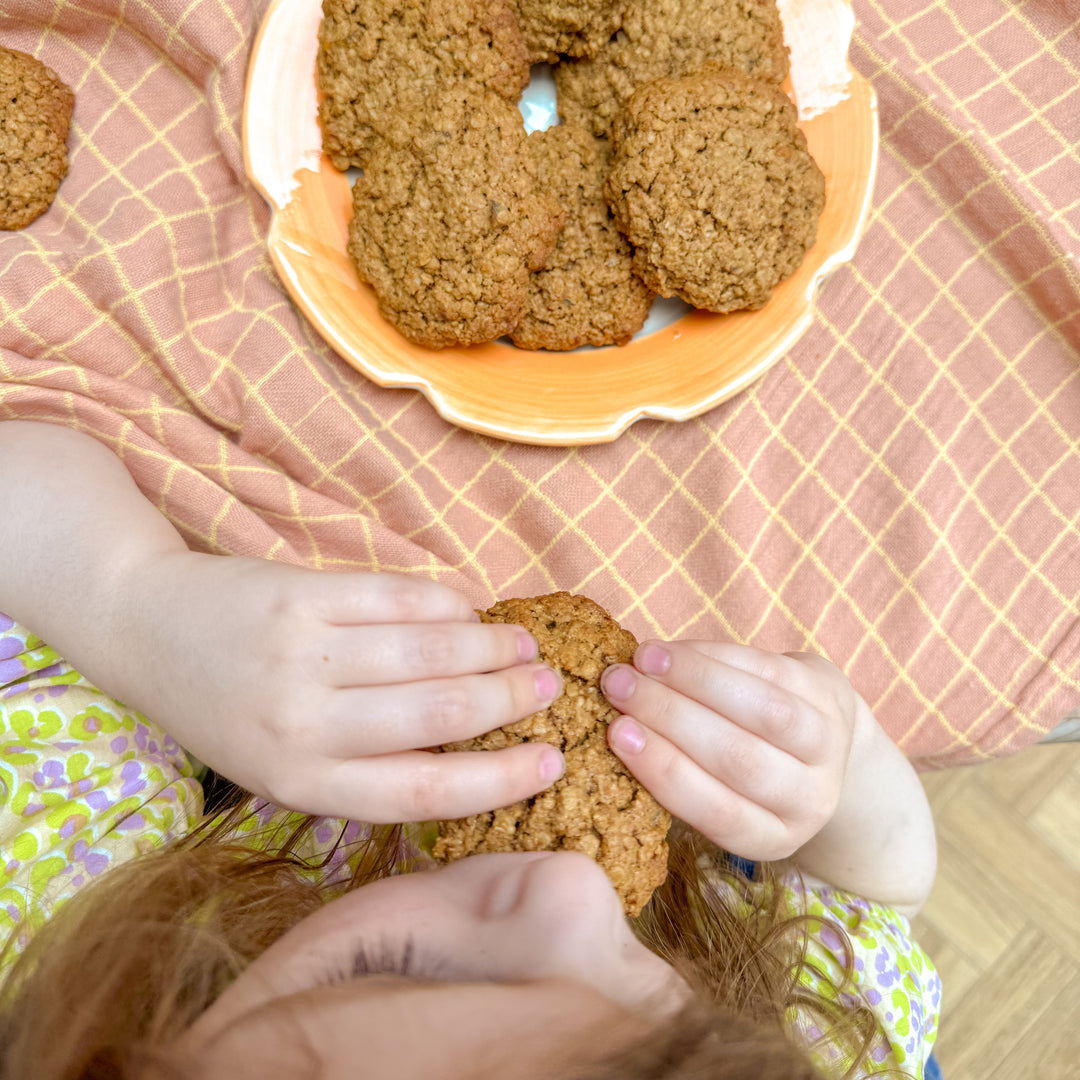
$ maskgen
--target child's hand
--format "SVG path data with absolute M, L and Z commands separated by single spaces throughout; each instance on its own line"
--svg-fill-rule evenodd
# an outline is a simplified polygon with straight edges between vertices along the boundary
M 158 555 L 136 568 L 126 587 L 125 613 L 117 620 L 131 664 L 108 689 L 152 717 L 197 757 L 247 789 L 291 808 L 376 822 L 454 818 L 512 803 L 548 787 L 564 769 L 559 750 L 544 744 L 525 744 L 493 753 L 431 754 L 421 749 L 475 736 L 544 708 L 562 691 L 557 674 L 536 661 L 536 642 L 520 626 L 480 624 L 463 595 L 431 581 L 384 574 L 318 572 L 261 560 L 200 555 L 185 550 Z
M 644 642 L 635 653 L 634 666 L 614 665 L 604 673 L 601 687 L 612 704 L 626 715 L 612 723 L 608 734 L 612 749 L 659 802 L 725 850 L 756 861 L 790 857 L 825 826 L 838 808 L 860 700 L 840 671 L 823 658 L 807 653 L 777 655 L 734 644 L 685 641 L 676 643 Z

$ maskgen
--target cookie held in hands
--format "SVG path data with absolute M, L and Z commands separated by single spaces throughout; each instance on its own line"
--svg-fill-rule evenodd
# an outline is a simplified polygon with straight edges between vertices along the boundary
M 600 692 L 600 675 L 610 663 L 631 663 L 637 642 L 600 607 L 588 598 L 563 592 L 545 596 L 501 601 L 480 616 L 484 622 L 517 623 L 529 630 L 539 643 L 540 657 L 561 673 L 565 691 L 548 708 L 483 736 L 442 747 L 448 751 L 498 749 L 526 741 L 546 741 L 561 748 L 567 763 L 564 777 L 536 796 L 505 808 L 441 823 L 432 854 L 441 863 L 484 852 L 573 850 L 587 853 L 603 867 L 619 894 L 628 915 L 637 915 L 667 875 L 667 835 L 672 819 L 606 746 L 607 725 L 619 715 Z
M 721 313 L 764 306 L 776 285 L 796 271 L 814 240 L 825 200 L 825 181 L 798 126 L 795 106 L 781 89 L 729 68 L 707 65 L 685 77 L 657 79 L 637 90 L 614 124 L 615 157 L 604 191 L 619 228 L 635 247 L 634 268 L 645 283 L 662 296 L 677 295 L 695 307 Z
M 68 169 L 66 143 L 74 102 L 74 94 L 53 70 L 28 54 L 0 47 L 0 230 L 14 230 L 26 227 L 49 208 Z

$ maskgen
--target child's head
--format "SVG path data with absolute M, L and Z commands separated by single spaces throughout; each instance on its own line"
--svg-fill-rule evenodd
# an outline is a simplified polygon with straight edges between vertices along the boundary
M 664 1000 L 669 1015 L 689 992 L 672 968 L 633 937 L 620 902 L 600 867 L 585 855 L 563 852 L 472 856 L 441 870 L 384 878 L 330 902 L 294 927 L 242 972 L 178 1043 L 185 1056 L 204 1059 L 203 1076 L 233 1077 L 256 1056 L 263 1064 L 252 1076 L 292 1076 L 281 1063 L 312 1061 L 317 1076 L 352 1075 L 360 1058 L 369 1077 L 473 1076 L 478 1060 L 489 1062 L 491 1076 L 543 1076 L 529 1067 L 558 1054 L 581 1030 L 612 1031 L 629 1015 Z
M 671 879 L 632 931 L 617 896 L 596 863 L 572 852 L 476 856 L 436 871 L 386 877 L 385 846 L 373 849 L 352 890 L 331 900 L 296 875 L 289 856 L 252 855 L 211 836 L 188 840 L 110 872 L 76 898 L 38 933 L 16 964 L 0 998 L 0 1077 L 235 1080 L 316 1077 L 353 1079 L 603 1077 L 752 1077 L 767 1080 L 815 1076 L 805 1055 L 782 1036 L 784 1012 L 796 998 L 800 924 L 767 910 L 747 921 L 704 884 L 695 843 L 675 841 Z

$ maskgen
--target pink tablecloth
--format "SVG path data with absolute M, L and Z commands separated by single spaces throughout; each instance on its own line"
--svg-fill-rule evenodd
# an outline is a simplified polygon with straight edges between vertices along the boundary
M 246 60 L 265 3 L 240 0 L 6 0 L 0 13 L 0 43 L 38 55 L 76 89 L 70 172 L 51 211 L 24 232 L 0 234 L 0 418 L 35 417 L 85 429 L 118 451 L 143 489 L 199 549 L 260 555 L 330 569 L 365 567 L 430 574 L 466 590 L 476 602 L 566 588 L 592 595 L 639 635 L 717 635 L 776 649 L 818 649 L 843 666 L 903 748 L 925 763 L 961 763 L 1013 751 L 1037 738 L 1080 700 L 1080 154 L 1080 7 L 1075 0 L 969 0 L 955 5 L 917 0 L 858 0 L 853 62 L 877 88 L 883 143 L 872 217 L 857 257 L 826 284 L 813 328 L 757 386 L 694 422 L 641 422 L 612 444 L 564 451 L 501 443 L 447 426 L 415 391 L 377 389 L 323 345 L 287 297 L 265 255 L 266 206 L 244 178 L 239 132 Z

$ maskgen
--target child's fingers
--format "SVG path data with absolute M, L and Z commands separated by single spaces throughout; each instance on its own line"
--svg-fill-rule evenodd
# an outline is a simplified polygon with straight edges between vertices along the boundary
M 801 761 L 814 764 L 828 754 L 831 744 L 828 726 L 823 723 L 820 711 L 795 690 L 782 683 L 793 677 L 788 668 L 797 666 L 797 661 L 781 656 L 732 654 L 729 645 L 707 650 L 701 646 L 713 643 L 673 643 L 645 642 L 635 653 L 634 666 L 653 680 L 702 705 Z M 629 699 L 611 700 L 618 707 L 633 713 L 636 707 L 628 705 Z M 606 695 L 611 684 L 611 674 L 605 673 L 603 686 Z M 729 663 L 733 658 L 745 663 L 754 670 Z M 647 682 L 638 677 L 637 685 Z
M 312 590 L 313 612 L 329 623 L 340 625 L 356 625 L 376 623 L 455 622 L 473 621 L 476 615 L 467 598 L 454 589 L 430 580 L 388 573 L 364 573 L 328 574 L 316 571 L 308 571 L 312 576 L 304 585 Z
M 496 671 L 536 659 L 538 651 L 535 639 L 523 628 L 512 625 L 465 622 L 437 622 L 353 627 L 329 627 L 312 643 L 309 653 L 313 673 L 321 684 L 334 687 L 373 686 Z
M 619 717 L 608 728 L 608 741 L 613 751 L 640 782 L 665 808 L 726 850 L 749 858 L 760 859 L 782 858 L 790 854 L 787 827 L 781 818 L 712 777 L 672 742 L 629 717 Z
M 410 752 L 343 762 L 328 771 L 313 796 L 320 805 L 313 808 L 307 798 L 304 809 L 312 813 L 342 815 L 376 824 L 454 819 L 503 807 L 539 793 L 560 777 L 566 767 L 560 752 L 549 744 L 537 742 L 520 744 L 500 751 L 445 753 Z
M 344 759 L 436 746 L 473 737 L 518 720 L 549 705 L 563 690 L 560 678 L 550 667 L 537 664 L 523 665 L 495 673 L 376 687 L 349 688 L 332 692 L 329 704 L 319 713 L 317 731 L 309 737 L 316 750 L 330 757 Z
M 617 665 L 607 669 L 602 678 L 603 691 L 615 707 L 639 721 L 641 726 L 664 737 L 703 770 L 730 789 L 777 814 L 786 815 L 796 812 L 805 794 L 808 770 L 805 764 L 740 724 L 729 720 L 719 708 L 724 702 L 705 704 L 693 700 L 673 688 L 641 675 L 626 665 Z

